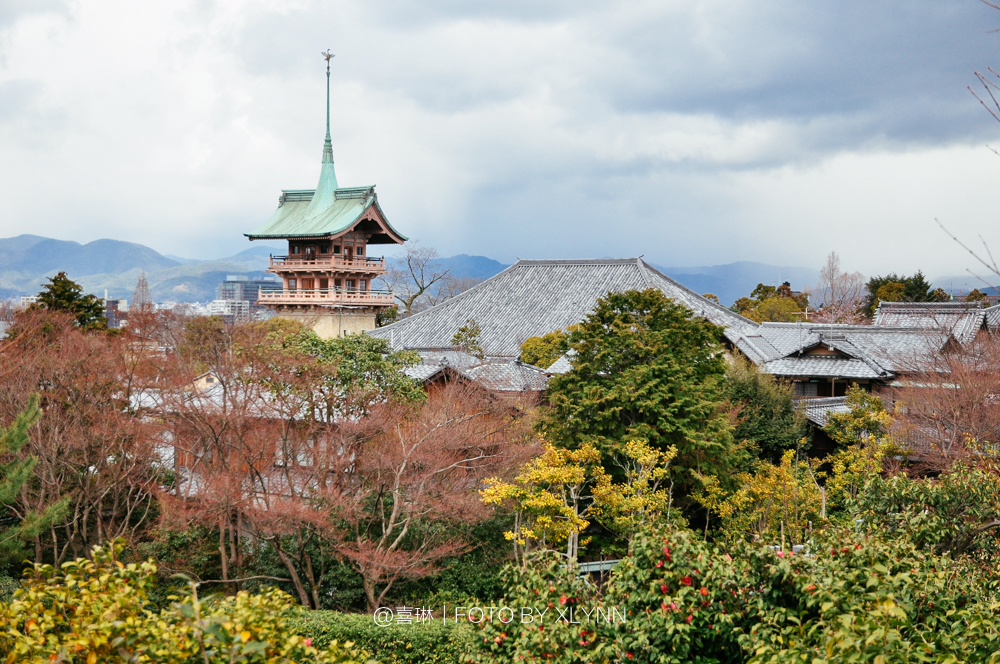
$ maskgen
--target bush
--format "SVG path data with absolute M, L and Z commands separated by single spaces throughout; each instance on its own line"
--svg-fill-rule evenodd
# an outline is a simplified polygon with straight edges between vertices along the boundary
M 35 565 L 10 603 L 0 604 L 0 653 L 8 661 L 39 663 L 55 661 L 92 664 L 110 662 L 151 662 L 175 664 L 198 661 L 207 664 L 239 662 L 261 664 L 308 662 L 328 664 L 354 664 L 365 659 L 367 654 L 352 649 L 353 644 L 328 643 L 322 650 L 313 646 L 310 640 L 288 632 L 287 624 L 303 611 L 290 596 L 274 588 L 256 596 L 244 592 L 211 604 L 201 602 L 193 590 L 186 596 L 176 597 L 172 607 L 153 613 L 147 593 L 156 584 L 156 567 L 152 562 L 123 564 L 117 558 L 123 546 L 118 542 L 110 548 L 95 547 L 92 560 L 78 559 L 56 569 L 48 565 Z
M 370 653 L 383 664 L 454 664 L 460 661 L 465 662 L 473 648 L 476 636 L 475 630 L 466 624 L 449 622 L 445 624 L 440 618 L 421 624 L 396 624 L 383 627 L 376 625 L 371 614 L 348 614 L 330 611 L 310 611 L 296 616 L 288 625 L 289 629 L 302 638 L 311 638 L 314 647 L 321 648 L 336 642 L 352 642 Z

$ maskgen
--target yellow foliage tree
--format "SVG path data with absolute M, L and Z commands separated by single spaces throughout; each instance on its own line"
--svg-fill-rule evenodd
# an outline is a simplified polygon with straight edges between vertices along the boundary
M 715 478 L 706 478 L 704 490 L 695 495 L 695 499 L 722 519 L 727 537 L 737 539 L 749 534 L 756 541 L 771 544 L 780 544 L 781 548 L 807 541 L 813 525 L 825 522 L 825 491 L 818 483 L 815 467 L 821 462 L 798 458 L 795 450 L 787 450 L 778 465 L 760 461 L 754 472 L 737 474 L 738 489 L 728 493 Z
M 498 478 L 490 478 L 481 492 L 482 500 L 489 505 L 506 506 L 514 513 L 514 529 L 505 533 L 505 537 L 514 544 L 515 556 L 526 563 L 526 555 L 534 550 L 552 550 L 561 543 L 566 542 L 566 554 L 569 559 L 575 559 L 580 545 L 579 534 L 589 526 L 589 518 L 593 512 L 585 489 L 603 474 L 600 454 L 594 446 L 587 444 L 576 450 L 561 449 L 547 445 L 544 453 L 526 464 L 512 482 L 506 482 Z
M 669 464 L 677 454 L 676 447 L 670 447 L 666 452 L 656 449 L 643 440 L 634 440 L 626 443 L 624 450 L 624 459 L 617 463 L 624 472 L 625 482 L 614 483 L 610 475 L 602 471 L 596 478 L 592 493 L 598 520 L 606 527 L 631 542 L 633 537 L 643 527 L 670 518 L 673 482 L 669 478 Z

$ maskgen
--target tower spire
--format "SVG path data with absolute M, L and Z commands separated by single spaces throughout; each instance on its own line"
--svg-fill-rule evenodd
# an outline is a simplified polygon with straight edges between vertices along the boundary
M 326 132 L 320 177 L 307 214 L 314 214 L 326 210 L 335 201 L 335 192 L 338 187 L 332 151 L 332 143 L 330 129 L 330 60 L 335 56 L 328 50 L 322 53 L 327 62 L 327 105 Z
M 333 163 L 332 146 L 332 142 L 330 130 L 330 60 L 335 56 L 328 50 L 322 53 L 327 63 L 326 73 L 327 77 L 326 122 L 326 133 L 322 163 Z

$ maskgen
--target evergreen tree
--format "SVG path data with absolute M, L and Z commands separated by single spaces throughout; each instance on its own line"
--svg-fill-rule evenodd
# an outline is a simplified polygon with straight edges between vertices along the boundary
M 65 514 L 69 501 L 65 499 L 38 512 L 33 511 L 21 516 L 9 507 L 16 499 L 25 483 L 30 480 L 37 460 L 33 457 L 19 454 L 29 440 L 28 432 L 39 417 L 39 399 L 36 394 L 30 400 L 26 409 L 19 414 L 8 428 L 0 430 L 0 458 L 14 459 L 0 466 L 0 507 L 4 514 L 3 522 L 9 524 L 0 533 L 0 554 L 8 563 L 21 561 L 25 543 L 48 529 Z
M 951 298 L 943 289 L 931 289 L 931 285 L 919 269 L 914 275 L 908 277 L 891 273 L 885 276 L 877 276 L 870 279 L 867 286 L 868 294 L 864 307 L 864 312 L 869 316 L 873 316 L 880 301 L 925 302 L 939 302 L 946 301 Z M 899 294 L 899 288 L 893 284 L 902 284 L 902 292 Z M 880 290 L 884 296 L 879 296 Z
M 77 325 L 84 329 L 107 329 L 107 320 L 104 314 L 104 306 L 103 301 L 91 294 L 83 294 L 81 285 L 69 279 L 65 272 L 60 272 L 55 276 L 50 278 L 43 291 L 39 293 L 37 302 L 33 307 L 44 308 L 55 311 L 64 311 L 74 315 Z
M 451 340 L 452 345 L 456 350 L 460 350 L 483 360 L 484 352 L 479 342 L 481 329 L 474 319 L 467 319 L 466 324 L 460 327 Z
M 610 294 L 598 300 L 595 310 L 571 333 L 570 344 L 576 351 L 571 372 L 552 378 L 548 390 L 549 407 L 543 416 L 542 427 L 553 444 L 573 448 L 592 443 L 602 454 L 605 467 L 613 474 L 620 472 L 616 464 L 629 440 L 642 440 L 663 451 L 675 446 L 678 454 L 671 467 L 682 490 L 696 482 L 695 475 L 723 473 L 735 459 L 732 429 L 725 411 L 724 381 L 726 366 L 720 341 L 722 329 L 666 297 L 657 289 Z

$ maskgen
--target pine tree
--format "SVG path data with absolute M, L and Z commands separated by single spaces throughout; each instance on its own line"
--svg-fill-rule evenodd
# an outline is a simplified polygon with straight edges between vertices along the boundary
M 102 300 L 91 294 L 84 295 L 81 286 L 68 278 L 66 272 L 60 272 L 55 276 L 50 278 L 43 291 L 39 293 L 37 303 L 32 307 L 43 308 L 55 311 L 65 311 L 74 315 L 78 326 L 84 329 L 107 329 L 107 320 L 104 314 L 104 304 Z
M 26 409 L 19 414 L 8 428 L 0 430 L 0 458 L 15 458 L 10 463 L 0 464 L 0 509 L 3 513 L 5 523 L 15 522 L 0 532 L 0 555 L 10 561 L 21 560 L 25 543 L 48 529 L 65 514 L 68 506 L 68 498 L 49 506 L 41 512 L 30 511 L 21 517 L 9 507 L 17 499 L 23 485 L 30 479 L 37 460 L 31 456 L 23 456 L 18 454 L 29 441 L 28 431 L 39 418 L 39 397 L 33 395 Z

